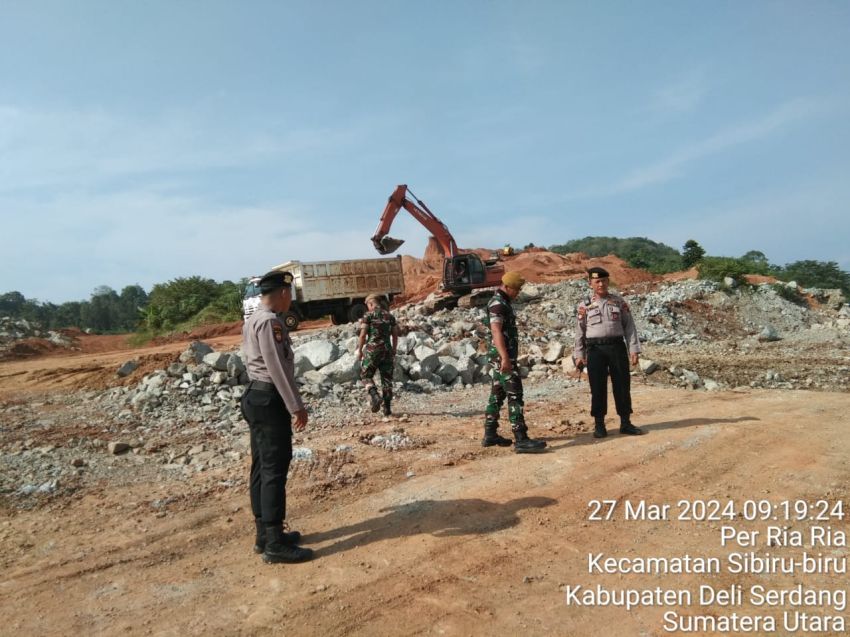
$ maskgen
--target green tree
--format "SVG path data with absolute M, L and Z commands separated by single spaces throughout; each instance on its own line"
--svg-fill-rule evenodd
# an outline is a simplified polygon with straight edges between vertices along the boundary
M 82 307 L 85 302 L 78 302 L 77 301 L 64 303 L 58 306 L 53 313 L 50 323 L 50 327 L 55 328 L 80 327 L 81 328 L 90 327 L 83 325 L 81 318 L 81 311 Z
M 598 257 L 613 254 L 625 260 L 630 266 L 649 270 L 654 273 L 659 274 L 681 270 L 681 255 L 672 247 L 641 237 L 622 238 L 610 237 L 593 237 L 589 236 L 562 244 L 554 245 L 549 248 L 552 252 L 564 254 L 581 252 L 591 257 Z
M 692 239 L 688 239 L 683 246 L 682 259 L 682 264 L 685 269 L 691 268 L 692 267 L 702 260 L 705 254 L 705 250 L 700 246 L 698 242 Z
M 136 284 L 127 286 L 123 288 L 119 297 L 118 310 L 118 324 L 122 331 L 131 331 L 136 329 L 143 318 L 143 312 L 148 302 L 148 295 L 142 287 Z
M 15 317 L 19 316 L 27 300 L 23 294 L 17 291 L 12 291 L 0 295 L 0 315 Z
M 756 250 L 750 250 L 740 257 L 740 260 L 751 265 L 749 274 L 756 274 L 767 275 L 772 273 L 775 267 L 770 264 L 766 256 L 763 252 Z
M 830 289 L 841 289 L 846 293 L 850 293 L 850 273 L 841 270 L 836 262 L 832 261 L 826 262 L 811 260 L 794 261 L 780 269 L 777 277 L 785 281 L 796 281 L 801 287 L 814 287 Z
M 155 284 L 149 296 L 148 317 L 153 319 L 159 326 L 149 325 L 152 329 L 173 329 L 178 325 L 188 320 L 197 314 L 217 297 L 219 290 L 219 286 L 213 279 L 206 279 L 199 276 L 184 278 L 178 278 L 163 284 Z
M 745 275 L 750 273 L 750 263 L 741 259 L 726 257 L 717 257 L 705 256 L 696 265 L 700 278 L 723 282 L 723 278 L 730 277 L 739 283 L 745 282 Z

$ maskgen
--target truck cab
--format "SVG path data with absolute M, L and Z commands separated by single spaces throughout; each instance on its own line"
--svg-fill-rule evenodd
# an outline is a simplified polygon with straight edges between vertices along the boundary
M 261 294 L 259 286 L 260 277 L 252 277 L 247 283 L 243 292 L 243 299 L 242 303 L 243 307 L 243 319 L 246 320 L 260 307 L 260 298 Z

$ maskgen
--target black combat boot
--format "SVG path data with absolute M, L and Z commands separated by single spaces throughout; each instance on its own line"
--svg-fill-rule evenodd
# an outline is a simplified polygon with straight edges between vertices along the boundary
M 607 436 L 607 430 L 605 425 L 604 418 L 598 418 L 598 416 L 595 420 L 595 428 L 593 436 L 596 438 L 603 438 Z
M 386 416 L 390 416 L 392 415 L 391 408 L 391 399 L 387 398 L 383 398 L 383 415 Z
M 645 434 L 643 430 L 635 426 L 627 419 L 625 420 L 621 420 L 620 429 L 620 434 L 631 435 L 640 435 Z
M 256 532 L 255 543 L 253 550 L 256 554 L 261 554 L 264 552 L 266 543 L 266 529 L 261 520 L 255 519 Z M 296 531 L 290 532 L 283 532 L 283 543 L 289 545 L 296 545 L 300 542 L 302 537 L 300 532 Z
M 547 445 L 546 441 L 532 439 L 528 437 L 526 431 L 515 431 L 514 434 L 516 440 L 515 445 L 515 453 L 540 453 L 544 451 Z
M 281 525 L 267 525 L 265 528 L 267 541 L 265 547 L 262 557 L 263 561 L 269 564 L 278 563 L 292 563 L 308 561 L 313 558 L 313 551 L 310 549 L 288 544 L 285 541 Z
M 376 388 L 373 386 L 369 388 L 370 404 L 372 413 L 377 413 L 381 407 L 381 399 L 378 393 Z
M 498 434 L 498 423 L 485 422 L 484 428 L 485 430 L 484 436 L 481 443 L 483 447 L 497 446 L 504 447 L 510 446 L 514 443 L 509 439 Z

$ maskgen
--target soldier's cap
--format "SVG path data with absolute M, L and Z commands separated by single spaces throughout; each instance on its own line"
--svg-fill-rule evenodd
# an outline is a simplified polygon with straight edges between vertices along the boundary
M 366 297 L 365 301 L 367 302 L 373 301 L 378 304 L 382 304 L 383 300 L 384 300 L 384 296 L 376 293 L 372 293 Z
M 591 279 L 609 278 L 609 273 L 604 268 L 600 267 L 592 267 L 587 270 L 588 276 Z
M 515 271 L 511 271 L 504 274 L 501 279 L 503 285 L 506 287 L 518 290 L 527 282 L 520 273 Z
M 261 277 L 258 286 L 262 294 L 266 294 L 278 289 L 291 286 L 291 284 L 294 278 L 291 272 L 282 271 L 271 271 Z

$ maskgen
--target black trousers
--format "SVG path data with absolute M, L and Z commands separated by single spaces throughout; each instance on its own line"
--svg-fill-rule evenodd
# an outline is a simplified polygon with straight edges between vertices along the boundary
M 282 523 L 286 514 L 286 487 L 287 475 L 292 456 L 292 437 L 291 418 L 280 395 L 275 391 L 265 391 L 249 388 L 243 395 L 241 401 L 242 412 L 249 425 L 252 460 L 250 474 L 250 496 L 253 513 L 256 519 L 267 525 L 277 525 Z
M 629 361 L 625 341 L 615 343 L 588 345 L 587 364 L 587 371 L 592 394 L 591 405 L 591 415 L 595 418 L 603 418 L 607 413 L 607 379 L 610 374 L 616 411 L 622 421 L 628 421 L 632 410 L 630 391 Z

